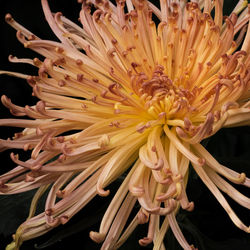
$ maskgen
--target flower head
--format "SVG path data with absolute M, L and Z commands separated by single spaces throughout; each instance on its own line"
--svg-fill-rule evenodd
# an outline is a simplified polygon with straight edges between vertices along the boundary
M 109 195 L 108 185 L 124 173 L 128 173 L 103 216 L 99 232 L 90 232 L 90 237 L 97 242 L 103 242 L 102 249 L 115 249 L 121 246 L 139 224 L 148 223 L 148 235 L 138 241 L 142 246 L 154 242 L 154 249 L 164 249 L 163 238 L 169 226 L 183 249 L 192 249 L 179 228 L 175 215 L 180 207 L 191 212 L 195 205 L 187 199 L 186 188 L 190 163 L 199 176 L 228 214 L 235 225 L 248 233 L 250 229 L 238 218 L 220 191 L 225 192 L 244 207 L 250 208 L 249 198 L 238 192 L 229 182 L 250 186 L 250 181 L 244 173 L 238 173 L 218 163 L 200 143 L 204 139 L 216 133 L 220 128 L 246 125 L 250 125 L 250 104 L 249 100 L 250 74 L 250 29 L 249 23 L 250 12 L 246 1 L 240 0 L 230 16 L 223 18 L 223 0 L 198 0 L 188 1 L 160 0 L 160 9 L 147 0 L 121 0 L 114 4 L 106 0 L 95 0 L 83 1 L 79 19 L 82 27 L 73 23 L 60 13 L 52 14 L 46 0 L 41 0 L 46 21 L 61 42 L 42 40 L 15 21 L 10 14 L 6 14 L 6 21 L 17 30 L 17 38 L 25 46 L 44 56 L 44 60 L 9 58 L 12 62 L 29 63 L 38 68 L 38 76 L 32 76 L 4 71 L 0 72 L 26 79 L 33 89 L 33 93 L 39 100 L 36 105 L 21 107 L 14 104 L 6 96 L 2 96 L 2 103 L 16 116 L 27 116 L 31 119 L 0 119 L 0 125 L 25 128 L 10 140 L 0 140 L 0 150 L 13 148 L 31 151 L 30 159 L 25 161 L 12 153 L 11 158 L 18 166 L 0 177 L 0 194 L 12 194 L 38 188 L 31 204 L 29 217 L 18 229 L 8 249 L 18 249 L 23 241 L 39 236 L 59 225 L 65 223 L 97 195 L 105 196 Z M 43 214 L 35 214 L 37 202 L 47 188 L 49 190 Z M 124 228 L 137 200 L 141 206 L 134 219 Z M 160 217 L 165 218 L 160 225 Z

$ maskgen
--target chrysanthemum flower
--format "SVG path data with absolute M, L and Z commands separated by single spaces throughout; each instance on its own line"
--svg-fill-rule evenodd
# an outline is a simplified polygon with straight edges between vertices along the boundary
M 10 14 L 6 14 L 6 21 L 17 30 L 17 38 L 26 47 L 45 57 L 44 61 L 10 57 L 9 61 L 31 64 L 38 68 L 38 76 L 2 71 L 1 72 L 26 79 L 33 89 L 33 94 L 40 99 L 35 106 L 20 107 L 14 104 L 6 96 L 2 96 L 2 103 L 17 117 L 27 116 L 31 119 L 0 119 L 0 125 L 25 128 L 22 132 L 14 135 L 12 139 L 0 141 L 1 150 L 13 148 L 31 151 L 30 159 L 26 161 L 12 153 L 11 158 L 18 166 L 0 177 L 0 195 L 19 193 L 38 188 L 31 204 L 29 217 L 18 229 L 8 249 L 18 249 L 23 241 L 42 235 L 58 225 L 65 223 L 97 195 L 109 196 L 108 186 L 126 171 L 126 176 L 111 202 L 104 215 L 98 232 L 90 232 L 90 237 L 97 242 L 103 242 L 102 249 L 118 249 L 140 223 L 148 223 L 148 235 L 138 241 L 142 246 L 154 242 L 154 249 L 165 249 L 163 241 L 166 231 L 170 228 L 183 249 L 193 249 L 182 234 L 175 217 L 180 207 L 189 211 L 194 208 L 193 202 L 189 201 L 185 190 L 187 184 L 190 163 L 198 175 L 219 202 L 235 225 L 246 232 L 250 230 L 233 211 L 221 192 L 225 192 L 243 207 L 250 208 L 250 199 L 238 192 L 229 182 L 250 186 L 250 181 L 244 173 L 238 173 L 220 164 L 201 144 L 202 140 L 213 135 L 223 127 L 250 125 L 250 43 L 249 8 L 246 1 L 240 0 L 229 17 L 223 17 L 223 0 L 160 0 L 159 7 L 146 0 L 121 0 L 114 4 L 106 0 L 95 0 L 83 1 L 79 19 L 82 27 L 78 26 L 59 13 L 51 13 L 47 0 L 41 0 L 43 9 L 48 24 L 61 42 L 42 40 L 15 21 Z M 49 190 L 43 214 L 35 214 L 37 201 L 48 188 Z M 131 212 L 138 200 L 140 207 L 135 217 L 127 223 Z

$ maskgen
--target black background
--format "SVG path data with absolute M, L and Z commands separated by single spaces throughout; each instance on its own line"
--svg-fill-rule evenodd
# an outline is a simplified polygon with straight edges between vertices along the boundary
M 192 170 L 188 187 L 188 197 L 195 202 L 195 209 L 192 213 L 181 210 L 177 217 L 179 223 L 188 241 L 200 249 L 209 250 L 223 250 L 238 249 L 245 250 L 249 249 L 250 243 L 249 235 L 235 227 L 225 212 Z M 40 1 L 28 0 L 1 1 L 0 12 L 0 69 L 20 72 L 30 74 L 36 74 L 36 70 L 29 65 L 9 63 L 7 59 L 9 54 L 21 57 L 32 58 L 39 56 L 27 49 L 17 41 L 15 31 L 4 22 L 5 13 L 11 13 L 15 19 L 41 38 L 55 40 L 56 38 L 47 25 L 42 12 Z M 98 229 L 101 217 L 111 198 L 98 198 L 94 200 L 68 223 L 62 227 L 58 227 L 47 234 L 36 239 L 24 243 L 20 250 L 35 249 L 39 247 L 46 250 L 53 249 L 72 249 L 76 243 L 78 249 L 99 249 L 100 245 L 92 242 L 88 236 L 89 231 Z M 209 150 L 220 162 L 240 172 L 244 171 L 249 174 L 250 165 L 249 160 L 249 146 L 250 132 L 248 126 L 243 128 L 223 129 L 206 143 Z M 27 217 L 32 191 L 24 194 L 0 197 L 0 250 L 4 249 L 5 245 L 11 241 L 11 235 L 17 227 Z M 32 90 L 25 81 L 12 77 L 0 75 L 0 95 L 4 94 L 11 98 L 14 103 L 23 106 L 27 104 L 31 105 L 37 102 L 31 95 Z M 76 0 L 61 1 L 57 0 L 49 1 L 52 11 L 61 11 L 67 17 L 77 23 L 80 6 Z M 138 240 L 146 235 L 147 231 L 146 225 L 140 225 L 121 249 L 144 249 L 139 246 Z M 249 211 L 241 207 L 227 197 L 233 208 L 246 225 L 250 225 Z M 0 154 L 0 174 L 15 166 L 9 159 L 10 150 Z M 181 249 L 170 230 L 166 236 L 165 245 L 168 250 L 174 250 Z M 0 128 L 0 138 L 8 138 L 19 129 L 5 128 Z M 6 108 L 0 105 L 1 118 L 12 117 Z M 231 1 L 225 0 L 225 5 L 227 13 L 237 1 Z M 120 182 L 119 179 L 111 188 L 113 195 Z M 247 188 L 239 187 L 242 192 L 247 194 Z M 152 249 L 152 245 L 148 245 L 147 249 Z

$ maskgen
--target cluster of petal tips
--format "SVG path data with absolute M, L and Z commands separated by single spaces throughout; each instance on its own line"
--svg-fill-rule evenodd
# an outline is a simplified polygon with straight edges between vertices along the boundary
M 24 161 L 12 152 L 9 156 L 17 164 L 15 168 L 0 176 L 0 195 L 6 195 L 37 189 L 31 203 L 29 217 L 18 229 L 7 249 L 19 249 L 23 241 L 42 235 L 58 225 L 65 223 L 97 195 L 109 196 L 108 186 L 126 172 L 125 178 L 114 196 L 102 219 L 98 232 L 90 232 L 91 239 L 102 244 L 102 249 L 118 249 L 139 224 L 148 223 L 148 234 L 138 242 L 144 246 L 153 242 L 154 249 L 165 249 L 164 236 L 169 227 L 183 249 L 195 249 L 186 240 L 175 218 L 179 208 L 191 211 L 195 205 L 187 198 L 186 189 L 190 165 L 222 206 L 236 226 L 249 233 L 250 229 L 239 219 L 222 194 L 224 192 L 241 205 L 250 209 L 250 200 L 234 188 L 229 182 L 250 187 L 250 179 L 243 173 L 238 173 L 220 164 L 200 143 L 204 139 L 211 136 L 223 127 L 250 126 L 250 24 L 250 7 L 246 1 L 240 0 L 229 16 L 223 17 L 223 0 L 160 0 L 157 6 L 146 0 L 119 0 L 115 3 L 105 0 L 94 0 L 82 1 L 79 19 L 81 25 L 77 25 L 59 13 L 51 13 L 47 0 L 41 0 L 45 17 L 49 25 L 60 41 L 42 40 L 15 21 L 9 13 L 5 19 L 17 32 L 17 38 L 24 46 L 40 54 L 44 59 L 21 59 L 10 55 L 9 60 L 15 63 L 28 63 L 38 68 L 37 76 L 5 71 L 0 72 L 25 79 L 33 89 L 33 95 L 39 99 L 36 105 L 21 107 L 13 104 L 8 97 L 2 96 L 2 102 L 14 116 L 25 118 L 0 119 L 0 125 L 25 128 L 21 133 L 16 133 L 12 139 L 0 139 L 0 150 L 19 149 L 30 152 L 30 159 Z M 44 212 L 37 215 L 36 210 L 39 199 L 48 190 Z M 132 209 L 138 209 L 134 218 L 130 217 Z

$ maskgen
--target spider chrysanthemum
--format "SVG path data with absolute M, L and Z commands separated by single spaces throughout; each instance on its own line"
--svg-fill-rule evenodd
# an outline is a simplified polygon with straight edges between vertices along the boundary
M 0 125 L 25 128 L 9 140 L 0 140 L 0 149 L 21 149 L 30 151 L 30 159 L 26 161 L 12 153 L 11 158 L 18 166 L 0 177 L 0 194 L 4 195 L 22 192 L 38 188 L 31 204 L 29 217 L 18 229 L 8 249 L 18 249 L 23 241 L 42 235 L 58 225 L 65 223 L 97 195 L 109 196 L 108 186 L 126 171 L 126 176 L 111 202 L 104 215 L 98 232 L 90 232 L 90 237 L 97 242 L 103 242 L 102 249 L 118 249 L 140 223 L 148 223 L 148 235 L 139 241 L 140 245 L 154 244 L 154 249 L 165 249 L 163 239 L 169 226 L 183 249 L 193 249 L 185 239 L 178 225 L 175 216 L 179 208 L 191 211 L 195 205 L 187 199 L 186 189 L 190 164 L 227 213 L 236 226 L 249 233 L 250 229 L 242 222 L 231 208 L 221 192 L 225 192 L 243 207 L 250 208 L 250 199 L 238 192 L 229 182 L 250 186 L 250 181 L 244 173 L 238 173 L 220 164 L 200 143 L 204 139 L 211 136 L 223 127 L 229 127 L 250 125 L 250 28 L 249 24 L 250 10 L 247 1 L 239 0 L 229 17 L 223 17 L 223 0 L 159 0 L 159 7 L 146 0 L 120 0 L 114 4 L 107 0 L 93 0 L 83 1 L 79 19 L 82 26 L 76 25 L 59 13 L 51 13 L 47 0 L 41 0 L 46 21 L 61 42 L 42 40 L 15 21 L 10 14 L 6 14 L 6 21 L 17 30 L 17 38 L 25 47 L 33 50 L 43 56 L 45 60 L 33 59 L 21 59 L 11 56 L 10 61 L 31 64 L 38 68 L 38 76 L 32 76 L 4 71 L 0 72 L 26 79 L 33 89 L 33 93 L 39 100 L 35 106 L 20 107 L 14 104 L 6 96 L 2 96 L 2 102 L 16 116 L 26 118 L 0 119 Z M 44 210 L 40 215 L 35 213 L 37 202 L 47 188 L 49 190 Z M 137 201 L 140 207 L 133 220 L 129 216 Z

